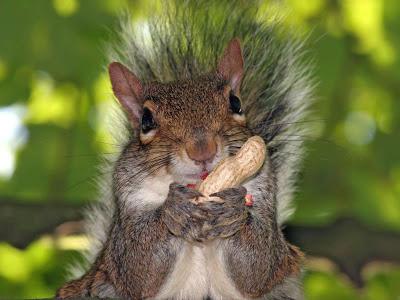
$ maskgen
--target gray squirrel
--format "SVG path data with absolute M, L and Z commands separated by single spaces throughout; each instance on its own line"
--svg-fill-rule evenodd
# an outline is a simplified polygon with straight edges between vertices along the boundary
M 308 66 L 302 63 L 302 43 L 281 30 L 278 23 L 270 22 L 266 24 L 257 21 L 257 5 L 252 1 L 164 1 L 161 13 L 151 17 L 146 28 L 147 34 L 142 35 L 127 21 L 119 33 L 121 40 L 111 51 L 113 60 L 108 69 L 114 94 L 126 114 L 129 126 L 129 136 L 112 168 L 111 194 L 91 212 L 89 234 L 97 240 L 97 249 L 92 251 L 88 269 L 79 277 L 67 283 L 57 291 L 56 298 L 61 299 L 83 297 L 134 299 L 304 299 L 301 285 L 302 251 L 286 242 L 280 228 L 291 214 L 291 199 L 295 177 L 302 154 L 302 141 L 297 137 L 307 129 L 304 121 L 313 98 Z M 191 200 L 202 194 L 187 186 L 200 178 L 204 172 L 210 172 L 221 159 L 235 154 L 244 142 L 252 135 L 260 135 L 267 144 L 266 160 L 261 170 L 242 185 L 213 194 L 223 201 L 194 204 Z M 254 203 L 252 207 L 244 206 L 245 193 L 253 194 Z

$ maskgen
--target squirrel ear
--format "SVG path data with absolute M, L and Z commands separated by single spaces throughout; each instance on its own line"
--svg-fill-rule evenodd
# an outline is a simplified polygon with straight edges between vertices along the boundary
M 127 68 L 120 63 L 116 62 L 112 62 L 108 67 L 108 69 L 112 87 L 114 94 L 122 106 L 128 114 L 129 119 L 132 124 L 133 128 L 138 128 L 140 123 L 140 118 L 142 111 L 141 99 L 143 90 L 142 85 L 138 78 Z
M 232 89 L 236 92 L 239 90 L 243 73 L 244 64 L 239 38 L 235 38 L 230 41 L 225 49 L 224 53 L 222 57 L 219 62 L 217 71 L 224 79 L 228 81 Z

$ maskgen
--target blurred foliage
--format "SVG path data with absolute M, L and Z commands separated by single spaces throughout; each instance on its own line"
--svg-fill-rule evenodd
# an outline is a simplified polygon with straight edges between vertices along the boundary
M 107 62 L 104 55 L 104 45 L 112 36 L 110 29 L 116 28 L 118 12 L 125 7 L 131 9 L 135 23 L 145 21 L 149 1 L 83 0 L 1 0 L 0 5 L 0 154 L 0 197 L 11 197 L 17 201 L 33 201 L 86 202 L 96 197 L 95 181 L 100 155 L 114 151 L 105 130 L 112 101 L 108 80 L 103 68 Z M 308 0 L 288 0 L 284 1 L 267 1 L 262 9 L 274 9 L 287 15 L 283 25 L 297 28 L 298 34 L 308 36 L 307 55 L 316 59 L 315 76 L 318 82 L 317 93 L 319 100 L 315 107 L 315 116 L 310 124 L 315 130 L 315 136 L 298 137 L 309 141 L 309 151 L 301 177 L 296 202 L 298 208 L 293 221 L 298 224 L 322 224 L 330 222 L 340 216 L 352 216 L 373 227 L 400 230 L 400 102 L 400 2 L 393 0 Z M 64 267 L 74 256 L 74 251 L 61 249 L 54 241 L 45 238 L 37 241 L 25 250 L 18 250 L 4 243 L 0 244 L 0 296 L 27 297 L 50 297 L 62 281 Z M 366 277 L 367 285 L 361 292 L 357 290 L 344 278 L 333 270 L 309 270 L 306 275 L 305 286 L 308 299 L 394 299 L 400 296 L 400 269 L 395 268 L 379 269 Z
M 55 288 L 61 285 L 65 280 L 65 264 L 77 258 L 77 251 L 69 250 L 60 250 L 49 237 L 39 240 L 33 243 L 25 250 L 18 250 L 5 243 L 0 243 L 0 292 L 2 300 L 6 296 L 16 298 L 44 298 L 53 296 L 55 292 Z

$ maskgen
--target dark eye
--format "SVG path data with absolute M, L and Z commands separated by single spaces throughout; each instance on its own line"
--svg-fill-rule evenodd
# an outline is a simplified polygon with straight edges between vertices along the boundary
M 239 98 L 231 92 L 229 96 L 230 106 L 231 111 L 236 114 L 241 114 L 243 113 L 241 107 L 241 103 Z
M 155 128 L 156 128 L 156 124 L 154 120 L 153 116 L 151 112 L 148 108 L 144 108 L 142 118 L 141 124 L 141 128 L 143 133 L 147 133 L 151 130 Z

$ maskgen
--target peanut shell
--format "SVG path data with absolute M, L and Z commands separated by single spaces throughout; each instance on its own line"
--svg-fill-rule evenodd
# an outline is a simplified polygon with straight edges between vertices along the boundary
M 203 182 L 201 182 L 198 190 L 206 197 L 202 197 L 199 201 L 211 201 L 216 199 L 210 199 L 216 197 L 208 197 L 209 195 L 222 190 L 240 185 L 244 181 L 256 173 L 264 163 L 266 151 L 266 146 L 264 140 L 258 136 L 253 136 L 248 139 L 237 153 L 235 156 L 229 157 L 221 161 L 208 176 Z

